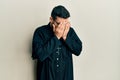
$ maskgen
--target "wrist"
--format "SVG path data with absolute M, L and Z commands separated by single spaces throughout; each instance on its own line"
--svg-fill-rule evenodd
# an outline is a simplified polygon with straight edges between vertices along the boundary
M 61 37 L 56 35 L 56 36 L 59 40 Z
M 64 39 L 62 40 L 66 40 L 66 36 L 62 37 Z

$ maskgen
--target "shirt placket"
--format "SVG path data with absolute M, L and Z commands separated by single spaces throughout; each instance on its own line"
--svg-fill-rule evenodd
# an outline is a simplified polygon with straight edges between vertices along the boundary
M 61 46 L 57 47 L 56 54 L 56 71 L 59 72 L 60 70 L 61 64 L 60 66 L 60 61 L 61 51 L 61 47 L 59 47 Z

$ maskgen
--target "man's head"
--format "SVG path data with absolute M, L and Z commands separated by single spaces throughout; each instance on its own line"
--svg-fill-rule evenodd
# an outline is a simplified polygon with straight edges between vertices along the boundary
M 51 13 L 50 22 L 53 24 L 59 25 L 61 22 L 67 21 L 70 16 L 70 14 L 67 9 L 63 6 L 59 5 L 59 6 L 54 7 Z

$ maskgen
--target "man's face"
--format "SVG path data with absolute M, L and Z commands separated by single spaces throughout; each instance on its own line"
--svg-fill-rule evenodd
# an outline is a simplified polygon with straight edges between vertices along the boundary
M 68 22 L 68 18 L 67 19 L 64 19 L 65 18 L 57 17 L 55 20 L 51 19 L 51 21 L 49 21 L 57 27 L 60 23 L 65 23 L 65 22 Z M 52 17 L 51 17 L 52 18 Z

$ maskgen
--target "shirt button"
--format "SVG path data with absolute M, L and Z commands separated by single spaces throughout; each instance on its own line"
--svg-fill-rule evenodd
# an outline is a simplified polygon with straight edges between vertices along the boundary
M 59 67 L 59 65 L 55 65 L 58 67 Z
M 56 51 L 56 53 L 59 53 L 59 51 Z
M 59 58 L 56 59 L 59 60 Z
M 59 51 L 55 52 L 59 55 Z

